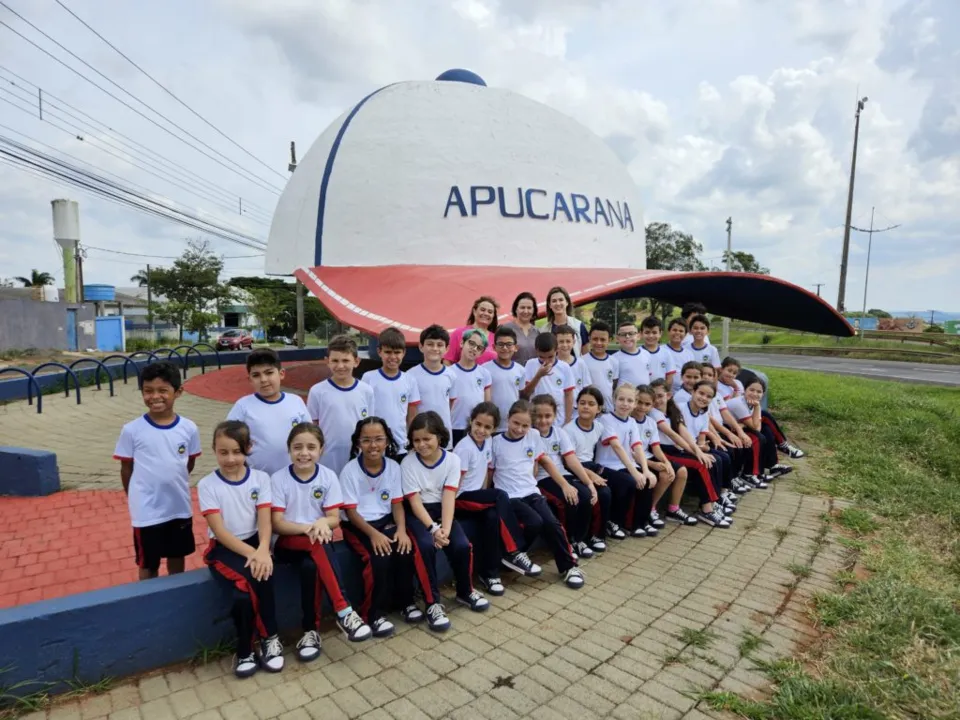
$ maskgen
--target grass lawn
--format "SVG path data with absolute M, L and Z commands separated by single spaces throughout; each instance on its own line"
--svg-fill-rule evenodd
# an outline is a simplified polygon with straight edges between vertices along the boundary
M 797 658 L 781 661 L 765 667 L 774 684 L 774 695 L 762 704 L 724 693 L 710 695 L 711 704 L 753 719 L 792 720 L 875 718 L 960 718 L 960 390 L 772 369 L 767 371 L 773 388 L 773 409 L 799 445 L 813 449 L 808 460 L 818 472 L 806 474 L 800 489 L 851 499 L 856 503 L 833 518 L 851 551 L 850 565 L 837 576 L 837 591 L 818 596 L 812 609 L 813 619 L 824 633 L 822 641 Z

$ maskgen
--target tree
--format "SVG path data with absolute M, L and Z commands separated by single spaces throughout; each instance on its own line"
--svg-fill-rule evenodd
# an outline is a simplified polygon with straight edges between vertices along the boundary
M 282 309 L 277 315 L 272 326 L 275 332 L 288 336 L 294 335 L 296 331 L 296 284 L 277 278 L 251 277 L 235 277 L 229 281 L 232 286 L 240 288 L 248 292 L 259 289 L 269 289 L 273 291 L 281 304 Z M 327 323 L 332 322 L 333 318 L 314 296 L 308 295 L 304 298 L 304 323 L 306 331 L 315 333 Z
M 208 241 L 196 239 L 188 241 L 188 247 L 170 268 L 151 269 L 150 278 L 152 289 L 167 300 L 155 311 L 157 316 L 179 326 L 181 343 L 185 329 L 198 332 L 203 336 L 208 326 L 216 322 L 223 307 L 233 299 L 233 289 L 218 280 L 223 268 L 223 260 L 210 250 Z
M 141 270 L 130 277 L 130 281 L 136 283 L 138 287 L 147 287 L 147 315 L 148 325 L 152 331 L 154 319 L 153 321 L 154 312 L 152 298 L 152 279 L 156 270 L 148 267 Z
M 264 339 L 268 341 L 272 330 L 276 329 L 279 324 L 279 320 L 285 310 L 285 306 L 282 295 L 282 291 L 271 288 L 249 288 L 245 290 L 248 306 L 256 317 L 264 334 Z
M 647 269 L 656 270 L 669 270 L 693 272 L 706 270 L 706 266 L 701 261 L 702 245 L 695 240 L 692 235 L 673 229 L 668 223 L 654 222 L 647 225 L 645 229 Z M 661 316 L 664 320 L 673 311 L 673 306 L 649 297 L 650 314 Z
M 759 274 L 769 274 L 770 270 L 766 267 L 762 267 L 751 253 L 740 251 L 723 251 L 724 268 L 714 268 L 714 270 L 726 269 L 726 263 L 729 256 L 730 266 L 730 271 L 735 272 L 741 272 Z
M 619 324 L 635 320 L 635 313 L 640 303 L 638 299 L 629 298 L 618 300 L 601 300 L 596 303 L 592 317 L 593 321 L 602 321 L 608 324 L 612 329 L 612 335 L 616 333 Z
M 23 284 L 24 287 L 41 287 L 55 284 L 55 278 L 49 273 L 45 272 L 41 272 L 35 269 L 31 269 L 31 275 L 29 278 L 21 276 L 16 277 L 15 280 Z
M 893 316 L 888 312 L 881 309 L 872 308 L 867 311 L 867 315 L 879 318 L 892 318 Z

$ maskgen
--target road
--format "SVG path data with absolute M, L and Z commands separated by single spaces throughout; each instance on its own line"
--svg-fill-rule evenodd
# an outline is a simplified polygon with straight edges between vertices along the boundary
M 748 366 L 764 366 L 859 376 L 869 378 L 890 380 L 956 387 L 960 387 L 960 365 L 945 365 L 892 361 L 846 358 L 786 355 L 772 354 L 737 354 L 738 359 Z

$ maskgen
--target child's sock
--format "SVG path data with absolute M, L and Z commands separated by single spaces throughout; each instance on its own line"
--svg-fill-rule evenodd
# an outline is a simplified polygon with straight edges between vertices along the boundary
M 677 512 L 680 508 L 680 506 L 678 505 L 668 505 L 667 508 L 669 512 L 674 513 L 672 512 Z
M 346 617 L 353 612 L 352 606 L 347 606 L 346 608 L 338 612 L 337 611 L 337 616 L 342 619 Z

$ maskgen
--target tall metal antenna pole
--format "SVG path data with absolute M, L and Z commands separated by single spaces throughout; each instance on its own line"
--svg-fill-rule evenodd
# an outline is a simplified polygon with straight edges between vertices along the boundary
M 855 116 L 855 128 L 851 164 L 843 244 L 840 274 L 838 300 L 836 308 L 841 315 L 845 309 L 845 293 L 848 259 L 855 177 L 860 117 L 861 112 L 868 100 L 867 96 L 857 100 L 857 108 Z
M 894 225 L 879 229 L 874 228 L 875 207 L 871 207 L 870 229 L 865 230 L 855 227 L 849 228 L 856 231 L 868 233 L 868 252 L 866 266 L 863 305 L 861 317 L 861 340 L 865 334 L 864 322 L 866 318 L 867 304 L 867 298 L 870 262 L 872 247 L 872 235 L 875 233 L 885 232 L 900 227 L 900 224 Z

